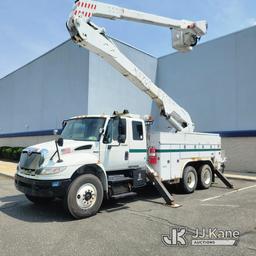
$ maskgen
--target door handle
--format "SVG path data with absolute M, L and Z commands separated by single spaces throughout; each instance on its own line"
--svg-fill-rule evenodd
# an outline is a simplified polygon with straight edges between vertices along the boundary
M 125 153 L 125 160 L 127 161 L 129 158 L 129 152 L 127 150 Z

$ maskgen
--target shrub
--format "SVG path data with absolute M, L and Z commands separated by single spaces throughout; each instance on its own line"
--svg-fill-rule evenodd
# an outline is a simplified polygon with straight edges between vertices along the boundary
M 13 150 L 13 159 L 17 161 L 20 159 L 20 156 L 22 152 L 23 148 L 19 147 L 15 147 Z
M 1 147 L 0 150 L 0 157 L 3 158 L 4 158 L 5 152 L 8 147 Z
M 13 161 L 18 161 L 20 158 L 21 153 L 23 149 L 22 147 L 8 147 L 4 146 L 6 147 L 0 147 L 0 159 L 12 160 Z
M 6 149 L 5 153 L 6 151 L 6 157 L 7 159 L 11 159 L 12 158 L 12 154 L 13 152 L 12 148 L 7 148 L 9 149 Z

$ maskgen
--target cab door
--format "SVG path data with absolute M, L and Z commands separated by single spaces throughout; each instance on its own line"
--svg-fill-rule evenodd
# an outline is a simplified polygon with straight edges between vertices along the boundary
M 112 171 L 123 170 L 128 169 L 129 163 L 129 146 L 127 136 L 127 122 L 126 118 L 114 117 L 110 119 L 105 132 L 102 143 L 101 156 L 101 161 L 104 166 L 106 171 Z M 120 142 L 120 138 L 122 138 L 122 142 Z
M 128 121 L 130 121 L 130 130 L 129 128 L 130 133 L 129 142 L 130 140 L 129 159 L 129 168 L 144 168 L 146 164 L 147 158 L 147 152 L 146 135 L 146 131 L 144 121 L 140 120 L 132 119 Z

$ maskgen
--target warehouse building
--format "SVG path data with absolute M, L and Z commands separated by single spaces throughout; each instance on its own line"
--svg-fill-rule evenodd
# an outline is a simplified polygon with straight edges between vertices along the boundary
M 196 126 L 196 131 L 220 133 L 223 139 L 223 147 L 228 158 L 227 169 L 235 171 L 256 171 L 256 164 L 254 160 L 256 153 L 256 116 L 254 112 L 256 105 L 255 99 L 256 91 L 255 73 L 256 69 L 256 53 L 254 49 L 256 42 L 256 26 L 249 28 L 200 45 L 191 52 L 186 54 L 176 53 L 158 58 L 154 57 L 121 42 L 115 41 L 119 48 L 151 78 L 154 82 L 189 112 Z M 94 54 L 80 48 L 69 40 L 49 52 L 0 80 L 0 146 L 25 146 L 53 139 L 53 129 L 60 129 L 62 121 L 72 116 L 84 114 L 110 114 L 115 110 L 129 109 L 130 112 L 145 115 L 151 113 L 156 119 L 154 125 L 155 129 L 169 129 L 166 122 L 159 117 L 158 110 L 151 100 L 100 58 Z

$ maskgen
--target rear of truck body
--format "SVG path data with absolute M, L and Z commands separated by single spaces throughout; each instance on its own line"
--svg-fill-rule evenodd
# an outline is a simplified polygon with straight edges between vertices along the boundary
M 163 181 L 179 181 L 182 177 L 184 168 L 189 164 L 195 166 L 199 166 L 200 164 L 207 163 L 211 165 L 211 167 L 217 170 L 220 170 L 224 164 L 225 158 L 223 158 L 221 150 L 221 140 L 220 136 L 216 134 L 198 133 L 179 133 L 157 132 L 153 132 L 150 136 L 150 140 L 149 144 L 156 148 L 157 162 L 153 167 L 159 174 Z

